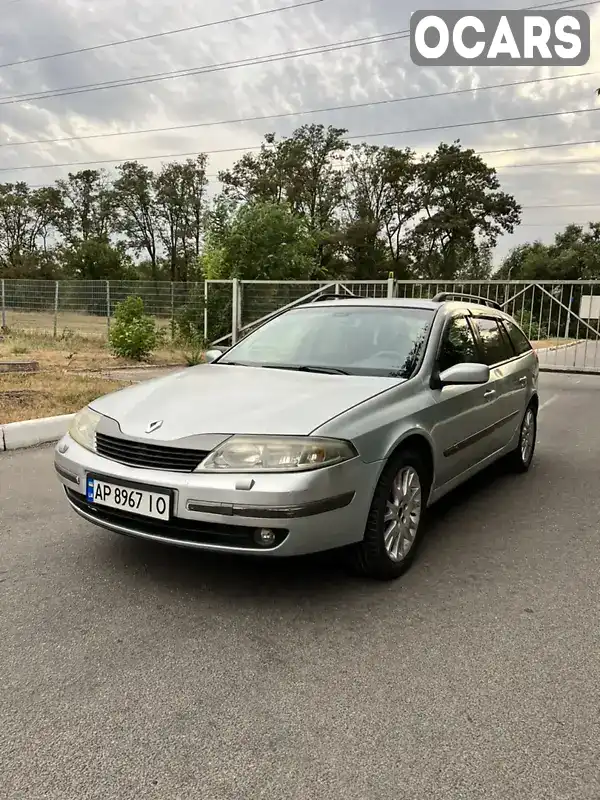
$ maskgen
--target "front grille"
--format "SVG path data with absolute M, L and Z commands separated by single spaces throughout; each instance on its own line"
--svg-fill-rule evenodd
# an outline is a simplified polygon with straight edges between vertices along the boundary
M 208 456 L 208 451 L 204 451 L 158 445 L 128 440 L 96 433 L 96 447 L 97 453 L 111 460 L 128 465 L 157 470 L 181 472 L 191 472 Z
M 138 515 L 88 502 L 86 497 L 65 487 L 65 493 L 73 505 L 86 513 L 100 523 L 124 526 L 133 532 L 146 533 L 159 538 L 176 540 L 183 545 L 208 544 L 265 551 L 277 547 L 287 538 L 288 530 L 280 529 L 273 529 L 276 535 L 275 542 L 269 547 L 258 547 L 253 538 L 255 528 L 243 526 L 195 521 L 179 518 L 174 518 L 167 522 L 142 517 Z

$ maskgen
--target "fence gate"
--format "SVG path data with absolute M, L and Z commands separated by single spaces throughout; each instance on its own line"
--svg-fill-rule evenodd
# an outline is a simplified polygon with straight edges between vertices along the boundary
M 267 320 L 286 310 L 309 301 L 324 293 L 361 297 L 399 297 L 415 299 L 430 299 L 440 292 L 462 293 L 479 296 L 497 302 L 503 309 L 517 320 L 532 341 L 538 352 L 541 370 L 580 373 L 600 373 L 600 281 L 502 281 L 494 280 L 463 282 L 413 281 L 389 281 L 300 282 L 253 281 L 228 283 L 227 290 L 233 289 L 230 305 L 231 332 L 215 340 L 214 344 L 233 342 Z
M 431 298 L 439 292 L 457 292 L 480 296 L 496 302 L 520 324 L 538 352 L 541 370 L 547 371 L 600 374 L 600 281 L 505 281 L 489 280 L 469 282 L 449 282 L 405 281 L 396 283 L 396 297 Z

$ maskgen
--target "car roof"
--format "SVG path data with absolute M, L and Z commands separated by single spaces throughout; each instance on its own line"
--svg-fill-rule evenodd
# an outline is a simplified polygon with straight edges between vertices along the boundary
M 445 306 L 448 310 L 477 311 L 493 312 L 491 313 L 507 318 L 507 314 L 501 310 L 475 301 L 437 300 L 404 298 L 365 298 L 340 296 L 340 299 L 329 299 L 309 301 L 305 304 L 296 308 L 317 307 L 332 307 L 342 305 L 350 306 L 400 308 L 410 308 L 436 311 Z

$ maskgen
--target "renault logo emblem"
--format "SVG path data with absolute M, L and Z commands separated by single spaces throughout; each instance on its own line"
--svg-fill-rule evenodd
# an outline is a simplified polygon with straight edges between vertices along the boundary
M 146 433 L 152 433 L 157 430 L 162 426 L 163 422 L 163 420 L 156 420 L 158 421 L 153 421 L 149 423 L 146 429 Z

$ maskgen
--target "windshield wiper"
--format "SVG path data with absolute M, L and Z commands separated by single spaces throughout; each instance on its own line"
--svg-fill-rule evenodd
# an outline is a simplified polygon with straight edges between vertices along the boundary
M 262 368 L 285 370 L 326 374 L 331 374 L 348 375 L 351 374 L 341 368 L 327 367 L 323 367 L 304 365 L 299 366 L 295 365 L 261 365 L 264 367 Z
M 305 366 L 298 367 L 298 371 L 310 372 L 326 374 L 330 374 L 349 375 L 349 373 L 343 369 L 331 367 Z

